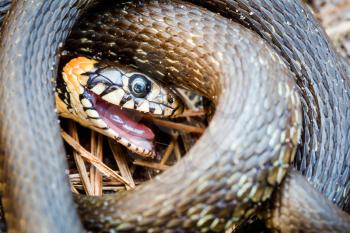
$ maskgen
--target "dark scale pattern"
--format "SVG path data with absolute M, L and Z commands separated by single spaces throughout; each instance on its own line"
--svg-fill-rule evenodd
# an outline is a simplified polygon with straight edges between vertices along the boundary
M 120 232 L 196 232 L 221 231 L 232 223 L 250 217 L 262 201 L 268 198 L 286 170 L 284 166 L 293 156 L 299 129 L 298 101 L 291 74 L 280 58 L 259 38 L 239 26 L 207 12 L 174 3 L 153 1 L 150 5 L 142 1 L 137 1 L 142 13 L 136 13 L 133 4 L 129 12 L 112 10 L 85 24 L 75 36 L 91 37 L 89 41 L 71 40 L 67 45 L 90 47 L 99 56 L 131 63 L 164 81 L 186 86 L 210 97 L 217 104 L 217 111 L 207 132 L 184 160 L 145 186 L 119 199 L 115 197 L 95 198 L 78 198 L 82 218 L 90 229 L 98 231 L 113 228 Z M 64 38 L 84 1 L 18 1 L 6 25 L 0 51 L 0 69 L 8 72 L 1 74 L 0 96 L 1 148 L 5 154 L 5 169 L 6 193 L 4 201 L 10 232 L 78 232 L 82 230 L 74 211 L 65 177 L 61 175 L 64 168 L 62 145 L 54 111 L 52 78 L 58 45 Z M 296 75 L 302 99 L 304 119 L 303 144 L 297 157 L 297 165 L 319 189 L 341 206 L 347 202 L 338 196 L 348 186 L 349 134 L 348 84 L 343 65 L 339 63 L 323 32 L 315 22 L 310 13 L 302 8 L 298 1 L 262 0 L 209 0 L 195 1 L 238 21 L 255 30 L 283 56 Z M 298 191 L 288 195 L 288 190 L 311 190 L 301 177 L 290 176 L 276 197 L 272 211 L 267 214 L 275 227 L 288 226 L 296 227 L 298 231 L 315 229 L 319 232 L 349 232 L 348 219 L 317 192 L 299 192 L 307 200 L 311 197 L 314 202 L 295 202 Z M 330 215 L 325 217 L 320 211 L 308 213 L 318 200 Z M 13 93 L 24 93 L 21 98 Z M 297 208 L 292 214 L 291 207 Z M 118 58 L 115 52 L 122 54 Z
M 72 108 L 71 103 L 71 96 L 68 91 L 67 88 L 67 86 L 63 79 L 61 75 L 59 74 L 56 80 L 56 92 L 58 96 L 66 105 L 68 109 L 68 110 Z

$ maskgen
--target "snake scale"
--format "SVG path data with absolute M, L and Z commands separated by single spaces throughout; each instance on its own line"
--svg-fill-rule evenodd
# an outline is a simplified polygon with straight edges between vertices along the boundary
M 207 131 L 184 159 L 152 181 L 130 193 L 100 198 L 77 197 L 80 215 L 85 226 L 94 231 L 175 232 L 220 231 L 251 216 L 260 210 L 270 226 L 281 232 L 347 232 L 350 228 L 349 217 L 324 197 L 343 209 L 349 206 L 349 93 L 348 67 L 336 54 L 324 33 L 307 9 L 297 0 L 280 1 L 276 0 L 219 0 L 193 1 L 197 5 L 176 1 L 143 1 L 110 7 L 105 13 L 92 14 L 89 22 L 82 21 L 67 43 L 75 48 L 90 48 L 84 52 L 100 54 L 110 60 L 117 59 L 113 55 L 117 50 L 123 60 L 133 63 L 138 69 L 163 81 L 192 89 L 210 98 L 216 105 L 216 112 Z M 65 171 L 64 151 L 56 116 L 53 91 L 58 61 L 58 51 L 78 17 L 87 9 L 96 7 L 94 1 L 82 0 L 37 1 L 15 1 L 3 26 L 0 50 L 1 84 L 0 89 L 0 123 L 2 159 L 5 168 L 1 171 L 4 193 L 3 200 L 9 232 L 83 232 L 70 192 Z M 263 203 L 268 201 L 275 187 L 281 183 L 293 158 L 297 167 L 307 178 L 315 190 L 298 174 L 291 171 L 271 200 L 269 211 Z

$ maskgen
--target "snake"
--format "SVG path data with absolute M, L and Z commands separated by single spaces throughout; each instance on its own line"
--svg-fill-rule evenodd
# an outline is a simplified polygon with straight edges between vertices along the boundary
M 14 1 L 3 26 L 0 53 L 1 84 L 0 91 L 0 119 L 3 204 L 9 232 L 84 232 L 81 221 L 90 232 L 220 232 L 260 212 L 271 228 L 281 232 L 346 232 L 350 230 L 349 216 L 340 209 L 347 209 L 349 199 L 349 165 L 347 156 L 349 152 L 349 66 L 334 51 L 327 37 L 308 9 L 297 0 L 281 1 L 274 0 L 144 1 L 109 3 L 99 7 L 95 1 L 82 0 L 38 1 Z M 153 180 L 133 191 L 114 196 L 92 197 L 77 196 L 77 211 L 67 181 L 65 156 L 55 109 L 55 85 L 59 58 L 58 53 L 76 21 L 78 26 L 71 34 L 67 44 L 85 55 L 96 54 L 111 61 L 131 62 L 136 69 L 157 80 L 190 89 L 210 99 L 216 106 L 216 111 L 206 132 L 183 159 Z M 89 9 L 96 10 L 96 14 L 89 12 L 85 21 L 79 17 Z M 304 177 L 289 168 L 292 161 Z

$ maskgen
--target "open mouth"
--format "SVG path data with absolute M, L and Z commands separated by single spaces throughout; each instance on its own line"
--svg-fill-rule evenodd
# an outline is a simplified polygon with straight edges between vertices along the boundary
M 153 142 L 155 136 L 152 130 L 145 125 L 139 122 L 141 118 L 139 113 L 136 112 L 136 111 L 124 109 L 116 105 L 111 104 L 103 100 L 101 97 L 90 91 L 87 92 L 91 95 L 91 100 L 94 105 L 95 109 L 99 114 L 100 118 L 106 123 L 108 127 L 112 130 L 118 135 L 119 139 L 126 139 L 127 142 L 125 146 L 129 147 L 133 146 L 136 147 L 136 151 L 138 151 L 141 153 L 147 151 L 152 152 L 154 147 Z

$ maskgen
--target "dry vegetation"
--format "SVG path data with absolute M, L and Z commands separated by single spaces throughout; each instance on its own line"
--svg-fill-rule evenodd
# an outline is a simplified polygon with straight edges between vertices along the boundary
M 185 154 L 204 131 L 206 119 L 204 111 L 194 111 L 188 110 L 172 121 L 145 116 L 144 121 L 157 132 L 156 142 L 155 140 L 157 156 L 153 159 L 145 159 L 128 151 L 123 147 L 112 140 L 104 136 L 79 126 L 75 123 L 69 120 L 63 120 L 61 134 L 67 146 L 68 157 L 70 172 L 69 176 L 71 184 L 72 191 L 76 193 L 99 196 L 105 193 L 110 193 L 117 192 L 121 190 L 131 190 L 173 165 Z

